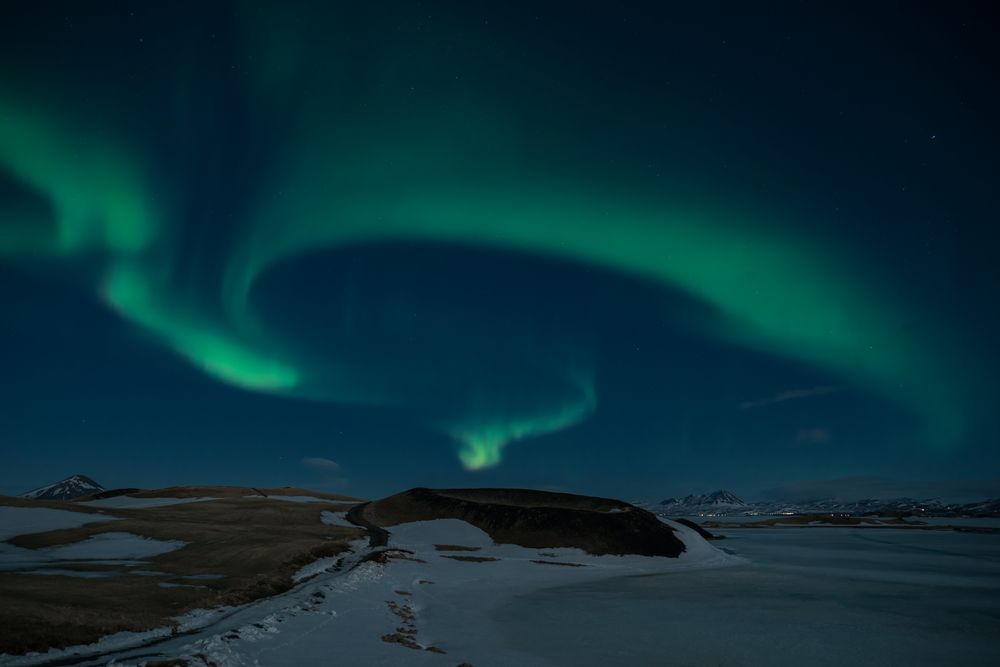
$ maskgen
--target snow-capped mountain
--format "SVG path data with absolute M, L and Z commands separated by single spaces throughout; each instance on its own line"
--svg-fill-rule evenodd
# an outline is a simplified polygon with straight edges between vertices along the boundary
M 103 491 L 105 488 L 89 477 L 77 474 L 55 483 L 35 489 L 21 495 L 22 498 L 40 500 L 68 500 Z
M 965 504 L 959 508 L 965 515 L 976 516 L 1000 516 L 1000 498 Z
M 719 490 L 711 493 L 700 495 L 689 495 L 680 499 L 671 498 L 661 501 L 657 509 L 663 511 L 677 514 L 724 513 L 739 513 L 745 510 L 748 506 L 743 500 L 726 490 Z

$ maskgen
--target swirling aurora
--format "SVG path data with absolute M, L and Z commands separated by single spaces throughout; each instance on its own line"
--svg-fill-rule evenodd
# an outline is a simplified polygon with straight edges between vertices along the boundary
M 275 6 L 266 17 L 245 17 L 234 50 L 259 56 L 237 82 L 254 108 L 241 135 L 250 141 L 277 126 L 291 128 L 280 141 L 268 142 L 267 165 L 246 178 L 240 219 L 230 228 L 212 271 L 190 272 L 204 250 L 185 240 L 185 180 L 172 177 L 141 135 L 33 90 L 5 84 L 0 100 L 0 174 L 26 194 L 0 207 L 0 258 L 82 275 L 90 291 L 129 324 L 214 379 L 241 389 L 294 399 L 406 407 L 428 426 L 455 439 L 462 464 L 471 470 L 499 465 L 506 445 L 569 428 L 599 410 L 600 388 L 593 359 L 573 339 L 564 342 L 573 352 L 540 359 L 538 349 L 516 352 L 517 378 L 496 385 L 496 377 L 436 376 L 434 392 L 397 368 L 337 347 L 303 349 L 258 307 L 254 289 L 271 272 L 310 255 L 350 247 L 405 242 L 490 248 L 604 268 L 681 293 L 704 305 L 710 317 L 665 313 L 674 323 L 695 335 L 813 367 L 910 412 L 932 444 L 946 447 L 962 437 L 966 391 L 952 361 L 940 353 L 942 332 L 931 317 L 910 305 L 859 250 L 812 230 L 812 220 L 772 218 L 773 209 L 717 205 L 728 199 L 722 183 L 711 198 L 694 193 L 672 195 L 616 186 L 594 188 L 594 178 L 571 168 L 562 173 L 527 163 L 503 143 L 510 128 L 488 107 L 466 102 L 447 112 L 444 94 L 428 109 L 359 116 L 335 94 L 363 73 L 347 64 L 305 67 L 304 61 L 331 63 L 336 59 L 307 27 L 289 39 L 261 33 L 260 24 L 282 14 Z M 471 344 L 473 357 L 493 345 L 488 336 Z M 297 105 L 276 102 L 288 89 L 297 91 Z

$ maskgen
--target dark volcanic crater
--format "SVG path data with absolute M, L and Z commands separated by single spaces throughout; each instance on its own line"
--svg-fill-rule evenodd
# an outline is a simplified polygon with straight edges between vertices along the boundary
M 387 527 L 410 522 L 450 518 L 463 520 L 483 530 L 497 543 L 514 544 L 530 548 L 575 547 L 594 555 L 623 554 L 676 557 L 686 549 L 672 528 L 647 511 L 617 500 L 542 491 L 511 489 L 439 489 L 415 488 L 365 505 L 357 509 L 363 518 L 377 526 Z

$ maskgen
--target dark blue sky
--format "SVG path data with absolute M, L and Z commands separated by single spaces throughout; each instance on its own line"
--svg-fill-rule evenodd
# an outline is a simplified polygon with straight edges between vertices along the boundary
M 909 480 L 1000 478 L 994 407 L 997 403 L 997 116 L 995 22 L 986 4 L 773 5 L 628 3 L 623 6 L 368 3 L 344 8 L 326 3 L 174 3 L 169 6 L 12 2 L 0 9 L 0 446 L 0 493 L 17 493 L 78 471 L 112 487 L 212 483 L 312 486 L 372 497 L 410 486 L 532 486 L 639 499 L 726 487 L 747 495 L 794 480 L 860 475 Z

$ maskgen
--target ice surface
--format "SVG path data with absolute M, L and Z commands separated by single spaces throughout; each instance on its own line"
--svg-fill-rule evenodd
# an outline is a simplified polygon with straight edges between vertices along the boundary
M 45 508 L 0 506 L 0 540 L 6 540 L 18 535 L 37 533 L 69 528 L 74 528 L 93 522 L 113 520 L 117 517 L 94 513 L 77 512 Z
M 123 532 L 109 532 L 96 535 L 80 542 L 35 550 L 43 554 L 50 560 L 136 559 L 141 559 L 166 553 L 184 546 L 185 542 L 174 540 L 157 540 Z
M 750 559 L 740 567 L 610 580 L 552 588 L 514 599 L 496 612 L 511 645 L 545 658 L 552 665 L 662 664 L 795 667 L 809 666 L 960 665 L 994 665 L 1000 642 L 995 623 L 1000 611 L 1000 536 L 888 529 L 811 528 L 803 529 L 736 529 L 722 532 L 728 536 L 723 545 Z
M 55 574 L 44 567 L 73 562 L 83 562 L 93 564 L 110 564 L 126 566 L 141 565 L 145 563 L 142 559 L 168 552 L 184 546 L 184 542 L 173 540 L 156 540 L 122 532 L 101 533 L 80 542 L 39 549 L 27 549 L 0 542 L 0 571 L 11 571 L 32 570 L 34 574 Z
M 931 525 L 946 525 L 966 527 L 977 527 L 1000 528 L 1000 518 L 983 518 L 961 517 L 919 517 L 919 520 Z
M 94 513 L 87 513 L 45 508 L 0 506 L 0 540 L 7 540 L 16 536 L 79 527 L 89 523 L 113 520 L 117 517 Z M 0 541 L 0 571 L 8 571 L 37 568 L 56 560 L 42 550 L 25 549 Z

